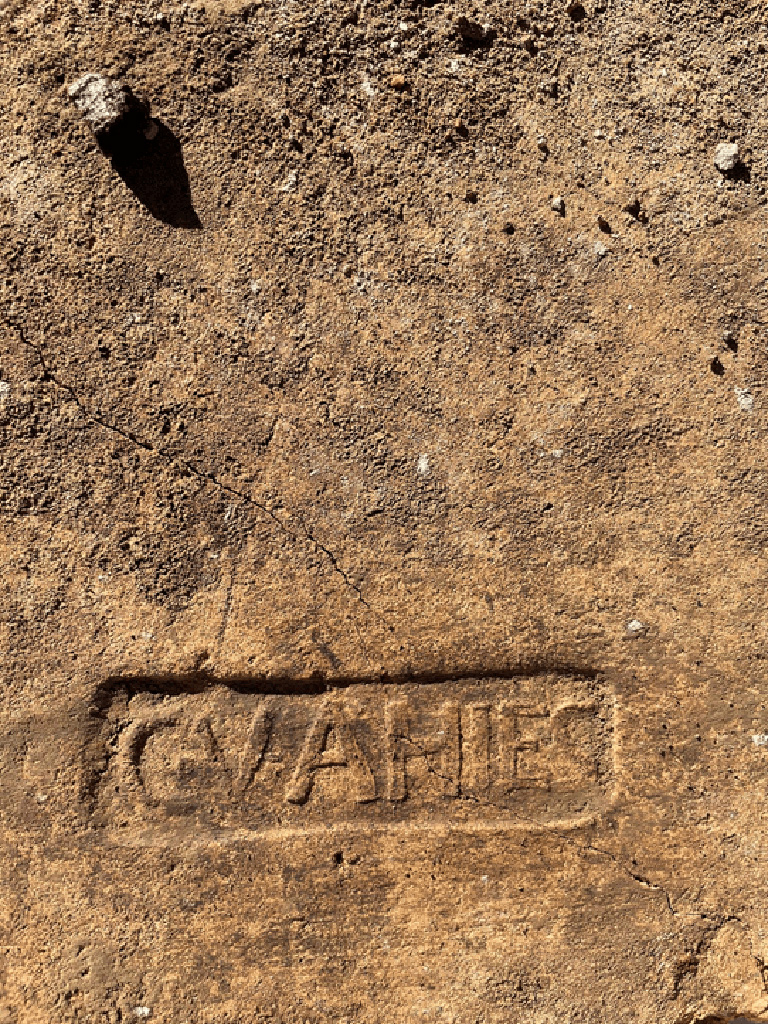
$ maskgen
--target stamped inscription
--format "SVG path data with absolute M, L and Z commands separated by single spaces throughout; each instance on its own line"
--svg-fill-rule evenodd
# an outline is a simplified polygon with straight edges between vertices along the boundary
M 162 688 L 136 685 L 116 693 L 109 712 L 112 732 L 97 797 L 99 812 L 115 824 L 136 820 L 171 824 L 190 820 L 215 827 L 257 830 L 286 826 L 305 827 L 347 821 L 369 824 L 483 824 L 529 828 L 569 826 L 593 817 L 610 804 L 613 779 L 613 700 L 602 679 L 559 674 L 514 678 L 473 678 L 418 682 L 351 682 L 314 692 L 282 686 L 275 692 L 212 684 L 190 692 L 162 693 Z

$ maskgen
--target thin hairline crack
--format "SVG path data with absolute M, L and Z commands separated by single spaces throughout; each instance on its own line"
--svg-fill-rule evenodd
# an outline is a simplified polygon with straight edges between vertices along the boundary
M 556 836 L 582 854 L 592 853 L 605 858 L 612 862 L 617 869 L 643 888 L 656 892 L 661 896 L 670 914 L 675 918 L 682 917 L 705 922 L 707 926 L 706 930 L 707 946 L 717 933 L 730 922 L 747 929 L 751 953 L 760 974 L 763 989 L 768 997 L 768 965 L 754 950 L 750 926 L 737 914 L 713 914 L 699 910 L 686 911 L 675 907 L 669 892 L 662 884 L 653 881 L 630 866 L 614 853 L 590 842 L 583 842 L 558 828 L 548 829 L 549 834 Z M 521 824 L 536 827 L 539 823 L 489 798 L 461 790 L 456 798 L 483 807 L 490 807 L 504 811 Z M 397 738 L 408 743 L 423 759 L 427 772 L 443 782 L 455 783 L 453 777 L 435 767 L 430 760 L 432 753 L 410 736 L 401 733 Z
M 341 566 L 336 555 L 314 533 L 300 513 L 293 513 L 300 522 L 304 537 L 295 532 L 271 509 L 248 494 L 221 481 L 211 472 L 202 468 L 187 460 L 174 458 L 148 441 L 129 430 L 122 428 L 90 409 L 82 400 L 73 386 L 60 378 L 48 363 L 41 347 L 28 340 L 22 327 L 14 325 L 21 342 L 34 353 L 43 372 L 43 379 L 51 382 L 70 397 L 86 420 L 114 434 L 147 452 L 163 460 L 166 464 L 186 470 L 201 481 L 204 486 L 212 486 L 254 508 L 270 521 L 284 534 L 297 544 L 306 539 L 325 556 L 334 574 L 338 576 L 368 610 L 372 610 L 360 587 Z

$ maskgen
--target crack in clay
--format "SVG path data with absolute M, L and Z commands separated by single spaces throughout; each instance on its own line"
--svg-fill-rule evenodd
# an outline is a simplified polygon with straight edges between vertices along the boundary
M 28 340 L 22 328 L 14 324 L 22 343 L 34 352 L 43 371 L 43 379 L 50 381 L 69 396 L 87 420 L 149 452 L 176 468 L 183 468 L 203 482 L 204 486 L 210 485 L 237 498 L 256 509 L 269 519 L 287 536 L 295 543 L 300 543 L 304 540 L 308 541 L 325 556 L 332 569 L 355 594 L 357 598 L 368 610 L 372 610 L 360 587 L 342 567 L 334 553 L 316 537 L 300 513 L 292 513 L 300 522 L 304 537 L 291 530 L 280 517 L 265 505 L 259 502 L 250 495 L 220 481 L 213 473 L 200 468 L 185 459 L 176 459 L 130 431 L 126 430 L 107 420 L 87 407 L 72 386 L 59 378 L 47 363 L 41 347 Z
M 660 894 L 669 913 L 675 918 L 686 918 L 703 922 L 707 925 L 705 932 L 694 948 L 693 952 L 696 969 L 702 953 L 708 949 L 719 931 L 731 922 L 737 924 L 746 930 L 752 957 L 759 971 L 763 990 L 768 1001 L 768 964 L 754 950 L 750 925 L 737 914 L 723 914 L 713 915 L 703 911 L 686 911 L 676 908 L 669 892 L 664 886 L 629 866 L 614 853 L 591 843 L 583 843 L 558 828 L 548 828 L 548 832 L 584 855 L 591 853 L 608 859 L 621 872 L 643 888 Z M 521 824 L 537 827 L 542 823 L 517 812 L 497 801 L 461 790 L 460 785 L 456 799 L 484 807 L 502 811 Z M 424 759 L 424 766 L 429 774 L 443 782 L 455 785 L 456 779 L 433 765 L 430 759 L 437 755 L 410 736 L 399 731 L 395 738 L 406 743 Z
M 608 859 L 622 872 L 638 884 L 661 895 L 670 914 L 674 917 L 683 917 L 703 921 L 710 925 L 694 951 L 698 962 L 701 952 L 710 946 L 717 933 L 729 923 L 736 923 L 746 929 L 751 953 L 759 972 L 764 993 L 768 999 L 768 964 L 754 952 L 750 927 L 739 915 L 727 914 L 714 916 L 702 911 L 681 911 L 674 906 L 669 892 L 665 887 L 634 870 L 613 853 L 590 843 L 581 843 L 572 836 L 555 828 L 548 831 L 583 854 L 593 853 Z M 504 811 L 519 822 L 533 826 L 540 825 L 535 820 L 522 815 L 495 801 L 458 790 L 457 799 Z M 427 771 L 442 781 L 455 783 L 455 779 L 436 769 L 429 761 L 430 752 L 412 738 L 401 735 L 424 759 Z
M 728 924 L 737 924 L 745 930 L 752 958 L 759 972 L 762 987 L 768 1004 L 768 966 L 762 957 L 755 953 L 750 925 L 737 914 L 714 914 L 694 910 L 686 911 L 676 908 L 669 892 L 662 884 L 655 882 L 624 862 L 615 853 L 590 843 L 582 843 L 559 828 L 549 828 L 548 833 L 556 837 L 583 855 L 591 853 L 607 859 L 622 873 L 643 888 L 660 894 L 668 911 L 673 918 L 682 918 L 701 922 L 705 925 L 704 932 L 695 943 L 691 953 L 690 969 L 694 974 L 698 972 L 702 955 L 710 949 L 718 933 Z M 518 822 L 536 827 L 542 824 L 509 808 L 498 801 L 464 791 L 459 788 L 455 798 L 474 804 L 479 807 L 488 807 L 503 811 Z M 424 759 L 424 766 L 429 774 L 443 782 L 455 785 L 456 779 L 433 765 L 430 759 L 437 754 L 403 732 L 398 732 L 396 739 L 406 743 Z
M 230 577 L 225 597 L 224 604 L 222 611 L 222 620 L 218 630 L 217 641 L 217 656 L 219 656 L 224 643 L 226 632 L 231 614 L 233 594 L 236 576 L 240 563 L 240 556 L 239 554 L 233 562 L 230 569 Z
M 753 958 L 757 964 L 760 972 L 763 991 L 767 1000 L 766 1008 L 768 1008 L 768 966 L 763 958 L 754 952 L 754 948 L 752 942 L 751 934 L 749 934 L 749 938 L 750 948 Z

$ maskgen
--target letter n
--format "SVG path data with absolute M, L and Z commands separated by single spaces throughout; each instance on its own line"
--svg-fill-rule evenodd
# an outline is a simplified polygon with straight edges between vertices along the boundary
M 388 703 L 386 710 L 387 799 L 391 801 L 404 801 L 408 795 L 408 761 L 423 757 L 429 770 L 437 780 L 442 794 L 446 796 L 459 796 L 460 753 L 459 706 L 454 702 L 443 703 L 439 717 L 440 728 L 432 739 L 414 738 L 411 733 L 410 710 L 406 700 L 398 699 Z M 433 768 L 430 764 L 430 757 L 439 755 L 439 767 Z

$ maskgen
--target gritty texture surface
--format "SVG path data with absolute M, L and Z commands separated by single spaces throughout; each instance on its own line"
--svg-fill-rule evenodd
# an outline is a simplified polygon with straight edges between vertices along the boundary
M 762 3 L 630 2 L 218 2 L 197 5 L 7 0 L 0 4 L 0 277 L 1 753 L 0 1020 L 16 1024 L 143 1019 L 204 1024 L 622 1021 L 677 1023 L 766 1013 L 768 720 L 765 676 L 768 513 L 765 318 L 768 35 Z M 151 103 L 155 137 L 111 159 L 103 153 L 66 90 L 91 71 L 125 83 Z M 737 143 L 738 162 L 718 170 L 718 146 Z

